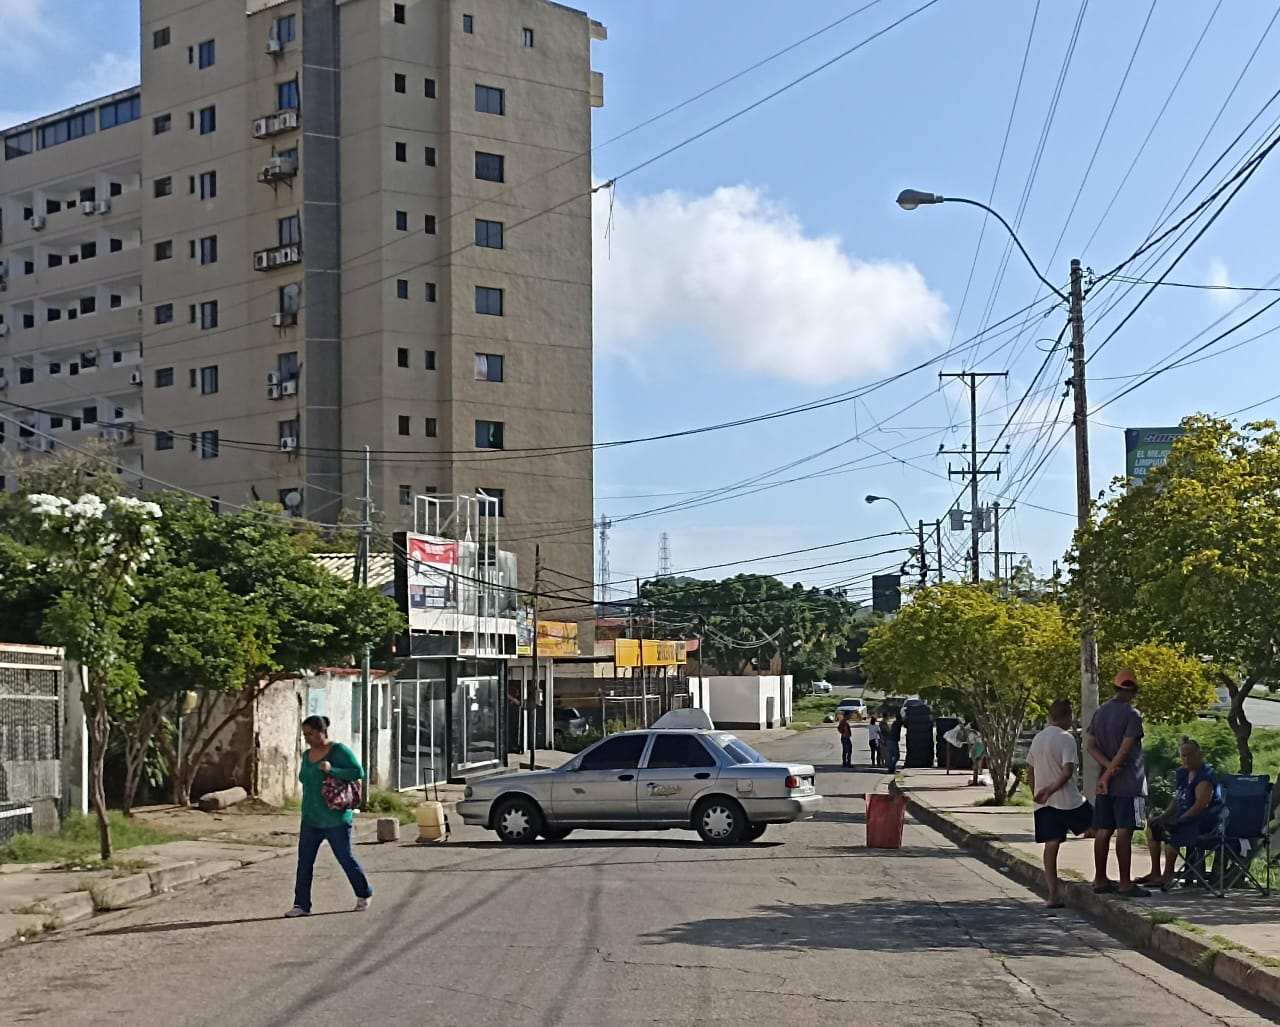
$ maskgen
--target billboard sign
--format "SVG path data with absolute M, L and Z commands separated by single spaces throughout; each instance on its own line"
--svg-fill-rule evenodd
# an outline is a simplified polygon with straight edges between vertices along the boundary
M 686 663 L 686 644 L 682 641 L 643 640 L 643 656 L 641 656 L 641 640 L 620 638 L 615 641 L 615 666 L 623 668 L 679 666 Z
M 890 613 L 897 612 L 901 605 L 901 576 L 897 574 L 882 574 L 872 576 L 872 607 L 874 612 Z
M 408 612 L 410 627 L 414 626 L 415 615 L 437 610 L 456 610 L 458 605 L 456 572 L 458 567 L 459 546 L 457 542 L 432 539 L 428 537 L 409 534 L 406 539 L 407 563 Z
M 573 657 L 580 655 L 577 623 L 539 620 L 537 627 L 538 655 L 542 658 Z M 532 656 L 533 628 L 531 611 L 522 607 L 517 616 L 517 656 Z
M 1131 428 L 1125 430 L 1126 462 L 1126 475 L 1135 484 L 1141 484 L 1150 470 L 1163 464 L 1167 459 L 1175 440 L 1186 433 L 1184 427 L 1168 428 Z

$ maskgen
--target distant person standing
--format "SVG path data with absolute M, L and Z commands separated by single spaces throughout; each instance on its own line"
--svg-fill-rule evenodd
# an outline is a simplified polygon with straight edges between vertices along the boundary
M 1133 670 L 1122 670 L 1115 679 L 1115 697 L 1096 711 L 1088 727 L 1086 746 L 1089 754 L 1101 768 L 1094 811 L 1095 845 L 1095 870 L 1094 891 L 1099 894 L 1116 890 L 1107 873 L 1111 836 L 1115 834 L 1119 880 L 1118 893 L 1124 897 L 1149 897 L 1151 893 L 1132 880 L 1132 837 L 1135 830 L 1146 824 L 1145 805 L 1147 790 L 1142 749 L 1143 727 L 1142 718 L 1132 706 L 1140 688 Z
M 1063 907 L 1057 863 L 1059 849 L 1069 833 L 1080 835 L 1091 829 L 1093 810 L 1082 794 L 1076 780 L 1076 770 L 1079 763 L 1077 742 L 1070 732 L 1073 708 L 1067 699 L 1059 699 L 1049 709 L 1049 724 L 1033 738 L 1027 757 L 1028 783 L 1036 804 L 1034 815 L 1035 840 L 1044 845 L 1043 864 L 1048 896 L 1047 905 L 1051 910 Z
M 880 725 L 873 713 L 869 718 L 868 731 L 868 742 L 870 753 L 871 766 L 876 767 L 881 766 Z
M 900 709 L 895 718 L 889 726 L 882 731 L 882 740 L 887 770 L 891 773 L 896 773 L 898 763 L 900 756 L 900 744 L 905 722 L 902 711 Z
M 839 734 L 842 753 L 842 768 L 852 768 L 852 747 L 851 726 L 848 712 L 840 712 L 836 726 Z

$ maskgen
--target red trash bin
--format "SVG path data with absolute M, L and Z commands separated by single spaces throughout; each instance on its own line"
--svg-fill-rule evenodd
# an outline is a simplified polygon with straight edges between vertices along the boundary
M 904 795 L 873 794 L 866 797 L 866 848 L 897 849 L 901 847 L 907 801 Z

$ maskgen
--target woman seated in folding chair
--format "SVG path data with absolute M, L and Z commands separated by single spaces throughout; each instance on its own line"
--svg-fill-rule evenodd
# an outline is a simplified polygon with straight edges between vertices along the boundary
M 1205 762 L 1199 743 L 1184 736 L 1180 748 L 1180 755 L 1183 766 L 1176 774 L 1174 800 L 1164 812 L 1148 820 L 1147 833 L 1152 868 L 1150 873 L 1134 883 L 1169 885 L 1174 877 L 1178 850 L 1188 848 L 1194 848 L 1201 839 L 1214 833 L 1220 825 L 1224 803 L 1223 793 L 1214 768 Z M 1163 847 L 1164 863 L 1162 872 L 1161 853 Z

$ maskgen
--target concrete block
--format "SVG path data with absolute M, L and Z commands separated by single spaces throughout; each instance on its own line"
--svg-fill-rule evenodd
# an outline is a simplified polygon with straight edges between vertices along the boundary
M 198 805 L 202 811 L 211 812 L 227 808 L 246 799 L 249 793 L 243 788 L 237 786 L 223 790 L 207 793 L 199 798 Z
M 92 917 L 96 911 L 92 894 L 88 891 L 77 891 L 56 895 L 42 901 L 41 905 L 49 910 L 59 924 L 69 924 Z
M 242 864 L 237 860 L 212 860 L 201 862 L 197 866 L 198 877 L 203 880 L 240 868 Z
M 1280 1007 L 1280 970 L 1257 962 L 1246 954 L 1231 950 L 1222 950 L 1216 955 L 1212 972 L 1214 977 L 1231 986 L 1267 1002 L 1276 1007 Z
M 390 842 L 398 842 L 400 838 L 401 826 L 399 820 L 395 818 L 378 818 L 377 823 L 377 841 L 381 843 Z
M 153 892 L 157 893 L 169 891 L 177 887 L 201 881 L 198 865 L 195 861 L 185 861 L 150 871 L 148 875 L 151 881 Z
M 95 907 L 100 910 L 109 910 L 122 908 L 140 900 L 149 897 L 152 893 L 150 874 L 142 873 L 113 880 L 106 880 L 94 885 L 91 891 Z

